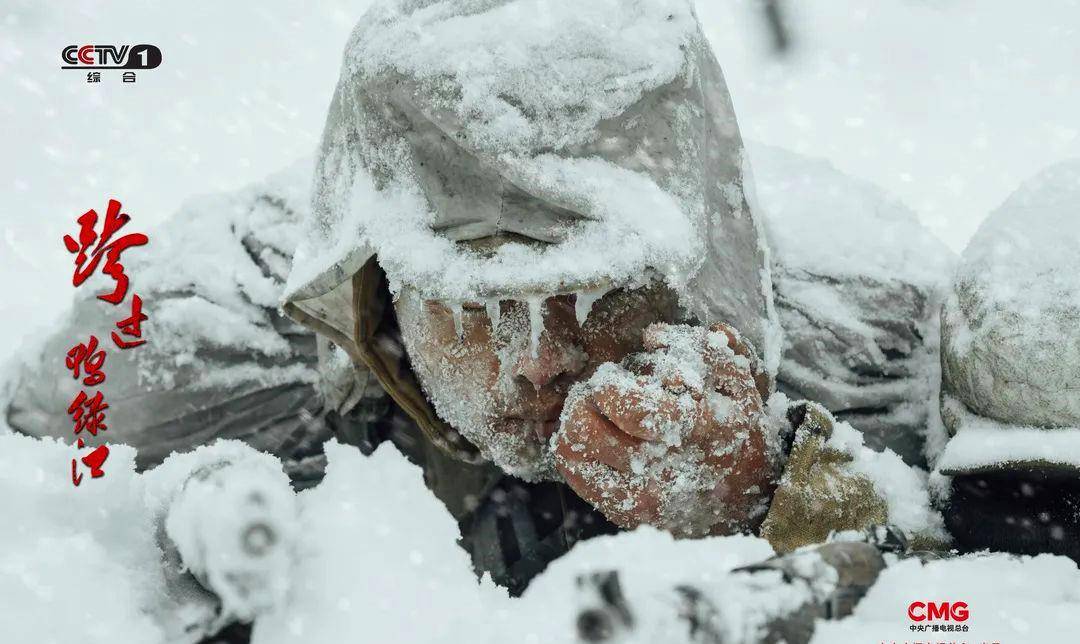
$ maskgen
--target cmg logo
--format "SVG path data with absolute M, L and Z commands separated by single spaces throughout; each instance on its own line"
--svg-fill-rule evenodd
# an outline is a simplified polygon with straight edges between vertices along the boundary
M 964 622 L 969 618 L 969 609 L 966 602 L 931 602 L 915 601 L 908 606 L 908 617 L 916 622 L 939 620 Z

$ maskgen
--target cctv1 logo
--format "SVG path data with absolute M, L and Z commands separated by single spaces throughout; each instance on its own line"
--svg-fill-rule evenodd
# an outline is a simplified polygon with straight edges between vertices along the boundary
M 913 621 L 917 622 L 941 620 L 963 622 L 967 621 L 969 617 L 969 608 L 967 602 L 931 602 L 915 601 L 908 606 L 908 617 Z
M 64 48 L 61 55 L 63 62 L 62 69 L 152 69 L 158 67 L 162 61 L 162 53 L 157 46 L 147 44 L 129 45 L 69 45 Z

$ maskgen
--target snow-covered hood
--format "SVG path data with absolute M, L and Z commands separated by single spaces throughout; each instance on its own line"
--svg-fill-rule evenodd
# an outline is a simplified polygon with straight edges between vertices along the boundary
M 658 274 L 677 291 L 689 317 L 732 324 L 754 343 L 774 374 L 779 358 L 779 332 L 772 309 L 767 247 L 744 188 L 744 150 L 724 79 L 688 0 L 601 0 L 585 3 L 563 0 L 413 1 L 376 3 L 357 27 L 347 45 L 340 80 L 329 112 L 314 182 L 313 212 L 295 257 L 285 294 L 286 308 L 347 345 L 353 337 L 351 278 L 374 254 L 395 295 L 405 284 L 420 289 L 427 298 L 456 302 L 552 294 L 633 284 L 648 272 Z M 458 242 L 496 236 L 544 243 L 510 243 L 485 256 Z

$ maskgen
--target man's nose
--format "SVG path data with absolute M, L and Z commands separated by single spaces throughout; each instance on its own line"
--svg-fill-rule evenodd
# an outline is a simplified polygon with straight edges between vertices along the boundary
M 577 375 L 585 368 L 587 356 L 583 350 L 571 342 L 563 340 L 553 340 L 545 330 L 540 339 L 535 356 L 527 348 L 515 364 L 514 375 L 524 377 L 538 390 L 546 386 L 563 374 Z

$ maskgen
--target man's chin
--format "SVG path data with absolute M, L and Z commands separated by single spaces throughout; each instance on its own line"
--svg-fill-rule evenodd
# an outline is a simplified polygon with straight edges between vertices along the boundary
M 558 427 L 558 421 L 527 420 L 518 418 L 507 418 L 495 421 L 487 431 L 483 432 L 485 440 L 476 441 L 484 455 L 506 473 L 530 482 L 562 480 L 557 472 L 548 439 Z
M 541 459 L 527 462 L 523 461 L 502 463 L 495 463 L 506 473 L 527 482 L 534 483 L 549 481 L 562 481 L 561 476 L 557 471 L 551 459 Z

